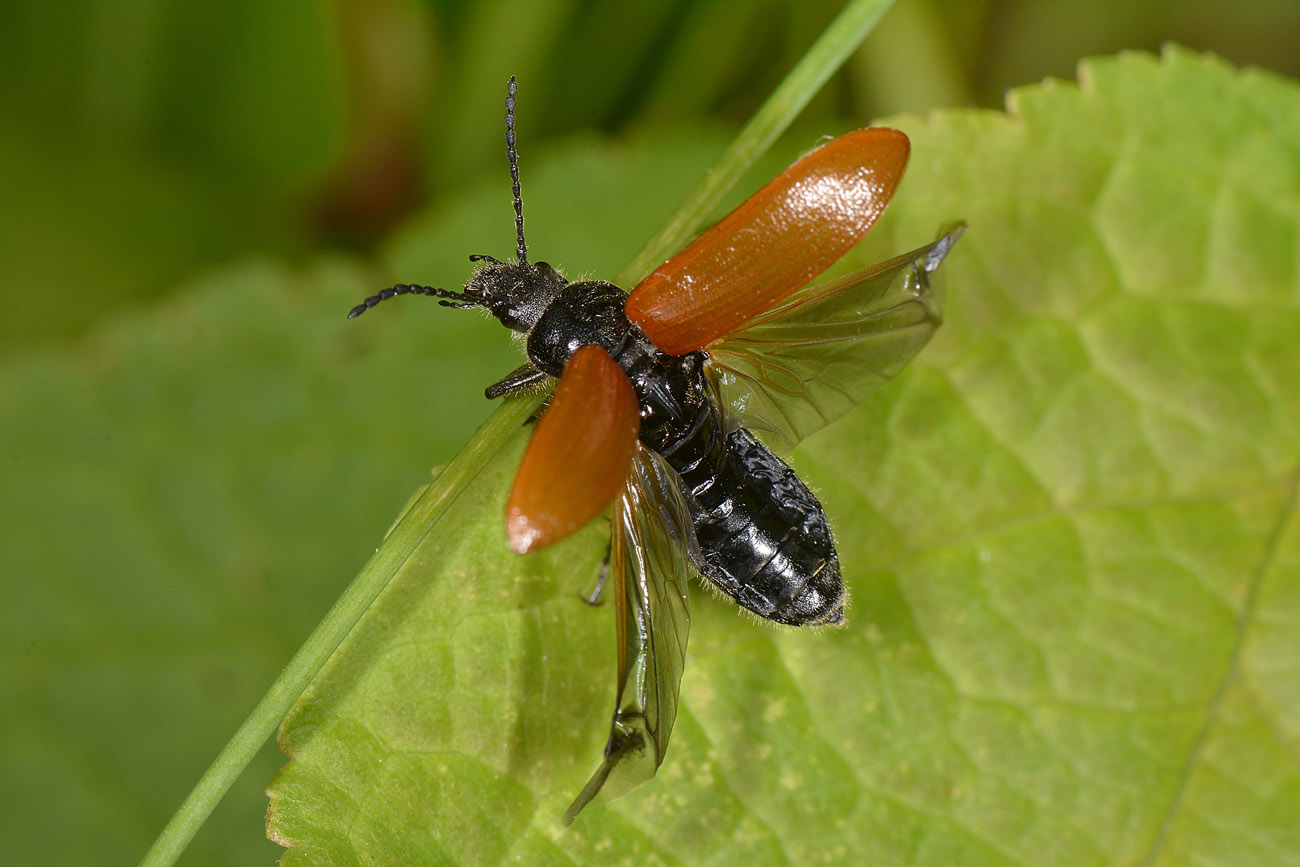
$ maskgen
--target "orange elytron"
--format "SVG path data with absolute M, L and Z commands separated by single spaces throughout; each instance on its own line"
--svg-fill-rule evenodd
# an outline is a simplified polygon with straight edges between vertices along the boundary
M 602 512 L 622 488 L 634 455 L 640 427 L 639 407 L 630 382 L 610 356 L 598 346 L 586 345 L 575 352 L 544 416 L 540 420 L 518 472 L 507 507 L 507 536 L 512 549 L 521 554 L 531 553 L 568 536 Z M 583 436 L 573 436 L 574 429 L 584 431 Z

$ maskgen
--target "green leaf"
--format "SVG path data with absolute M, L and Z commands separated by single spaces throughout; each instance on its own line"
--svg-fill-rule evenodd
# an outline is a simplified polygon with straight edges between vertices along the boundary
M 899 122 L 914 138 L 913 166 L 893 208 L 858 254 L 865 261 L 927 241 L 940 221 L 964 216 L 972 227 L 948 263 L 948 321 L 912 371 L 796 453 L 794 463 L 820 493 L 833 521 L 854 600 L 847 629 L 818 634 L 757 626 L 705 593 L 695 593 L 692 639 L 674 742 L 657 780 L 561 829 L 560 814 L 598 759 L 612 699 L 614 647 L 609 608 L 589 609 L 577 597 L 597 572 L 605 529 L 595 525 L 554 552 L 521 560 L 505 550 L 500 524 L 511 459 L 490 468 L 394 581 L 284 723 L 280 743 L 293 759 L 271 785 L 270 833 L 290 848 L 283 863 L 697 861 L 924 863 L 1296 863 L 1298 854 L 1300 695 L 1300 526 L 1294 512 L 1300 439 L 1300 280 L 1300 93 L 1293 84 L 1174 50 L 1161 60 L 1135 55 L 1086 63 L 1081 88 L 1052 83 L 1014 93 L 1009 114 L 949 112 Z

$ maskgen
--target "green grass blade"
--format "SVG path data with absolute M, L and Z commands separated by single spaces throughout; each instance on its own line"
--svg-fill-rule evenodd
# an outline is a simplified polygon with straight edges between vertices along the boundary
M 284 715 L 379 594 L 451 506 L 509 439 L 542 403 L 542 394 L 527 394 L 506 398 L 466 447 L 438 475 L 399 520 L 382 544 L 297 652 L 178 809 L 141 862 L 144 867 L 174 863 L 215 806 L 274 730 Z

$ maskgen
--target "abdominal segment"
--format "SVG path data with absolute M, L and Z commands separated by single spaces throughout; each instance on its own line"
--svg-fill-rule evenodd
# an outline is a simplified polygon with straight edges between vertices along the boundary
M 744 607 L 766 619 L 789 625 L 833 625 L 842 622 L 845 592 L 825 513 L 818 501 L 791 468 L 742 428 L 730 433 L 712 479 L 687 489 L 688 501 L 692 506 L 705 577 Z
M 681 438 L 660 452 L 678 473 L 693 519 L 700 560 L 697 564 L 705 578 L 748 610 L 764 618 L 787 625 L 834 625 L 842 622 L 845 592 L 826 516 L 819 502 L 794 471 L 742 427 L 724 435 L 717 406 L 708 403 L 699 407 L 700 415 Z
M 845 591 L 829 527 L 821 504 L 793 470 L 744 428 L 725 432 L 722 411 L 712 397 L 703 372 L 705 357 L 700 352 L 685 356 L 667 356 L 633 329 L 625 343 L 615 348 L 616 358 L 632 383 L 641 408 L 640 442 L 661 455 L 677 474 L 691 514 L 698 546 L 689 553 L 707 581 L 760 617 L 787 625 L 836 625 L 843 621 Z

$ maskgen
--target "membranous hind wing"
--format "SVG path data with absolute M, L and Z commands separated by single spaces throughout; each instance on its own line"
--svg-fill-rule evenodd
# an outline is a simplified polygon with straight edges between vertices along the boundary
M 688 580 L 697 573 L 694 531 L 686 505 L 671 469 L 654 453 L 639 446 L 626 485 L 614 508 L 610 563 L 616 618 L 618 650 L 618 683 L 616 705 L 603 762 L 563 816 L 567 826 L 587 804 L 609 800 L 652 778 L 663 760 L 677 712 L 679 688 L 689 635 Z
M 868 392 L 897 375 L 928 341 L 941 321 L 941 302 L 934 285 L 935 273 L 965 228 L 958 223 L 929 245 L 828 282 L 803 288 L 741 330 L 724 337 L 708 347 L 708 375 L 717 392 L 729 427 L 747 427 L 774 448 L 788 449 L 861 402 Z

